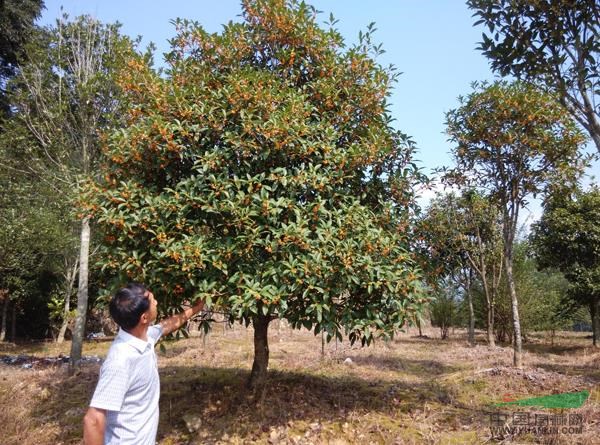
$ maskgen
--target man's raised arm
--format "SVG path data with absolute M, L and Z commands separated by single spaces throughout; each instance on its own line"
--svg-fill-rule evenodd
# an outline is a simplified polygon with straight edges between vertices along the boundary
M 191 307 L 186 309 L 182 312 L 174 315 L 160 322 L 162 329 L 162 335 L 167 335 L 183 326 L 191 317 L 199 312 L 203 309 L 204 305 L 204 301 L 198 301 L 195 305 Z

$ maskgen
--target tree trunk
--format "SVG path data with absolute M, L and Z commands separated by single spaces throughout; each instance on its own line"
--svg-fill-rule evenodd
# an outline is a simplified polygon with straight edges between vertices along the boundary
M 13 304 L 12 307 L 12 314 L 11 335 L 11 340 L 13 343 L 16 342 L 16 328 L 17 308 L 17 304 Z
M 445 324 L 442 324 L 441 328 L 440 326 L 441 332 L 441 339 L 444 340 L 448 338 L 449 326 Z
M 493 302 L 488 301 L 487 308 L 487 334 L 488 346 L 495 347 L 494 324 L 494 309 Z
M 56 341 L 58 344 L 63 343 L 66 331 L 71 320 L 69 316 L 70 308 L 70 301 L 78 266 L 78 260 L 76 260 L 74 266 L 68 270 L 66 279 L 67 283 L 65 297 L 65 304 L 63 312 L 63 320 Z
M 69 317 L 70 305 L 70 299 L 66 296 L 65 302 L 65 306 L 63 312 L 63 320 L 56 339 L 56 343 L 61 344 L 64 342 L 65 335 L 70 321 Z
M 466 278 L 467 281 L 465 291 L 466 291 L 469 311 L 469 317 L 468 338 L 468 342 L 470 346 L 475 346 L 475 336 L 474 332 L 475 326 L 475 319 L 471 288 L 471 281 L 472 279 L 470 270 Z
M 597 348 L 600 347 L 600 298 L 594 298 L 590 306 L 590 310 L 592 318 L 593 342 L 593 346 Z
M 587 120 L 587 127 L 585 124 L 584 126 L 588 131 L 593 141 L 596 146 L 598 152 L 600 153 L 600 123 L 596 116 L 596 110 L 588 99 L 585 103 L 586 107 L 584 113 Z M 584 99 L 588 96 L 583 95 Z
M 475 335 L 474 331 L 475 327 L 475 318 L 472 297 L 470 290 L 468 294 L 469 316 L 469 326 L 468 339 L 469 345 L 474 346 L 475 346 Z
M 263 387 L 266 381 L 269 357 L 268 340 L 268 327 L 271 317 L 260 314 L 253 319 L 254 335 L 254 359 L 251 374 L 247 385 L 252 389 L 257 389 Z
M 488 325 L 488 336 L 491 335 L 491 341 L 489 341 L 489 346 L 495 346 L 495 341 L 498 337 L 495 334 L 496 328 L 495 301 L 498 294 L 498 288 L 495 284 L 492 288 L 492 291 L 490 300 L 490 304 L 488 310 L 488 315 L 490 319 Z M 502 268 L 502 265 L 499 267 Z
M 83 342 L 85 331 L 86 318 L 88 305 L 88 267 L 90 240 L 90 224 L 89 217 L 85 216 L 82 221 L 79 261 L 79 279 L 77 297 L 78 300 L 76 318 L 72 341 L 69 371 L 72 375 L 80 364 L 81 359 Z
M 511 298 L 511 304 L 513 323 L 513 347 L 514 351 L 513 364 L 516 368 L 522 368 L 522 346 L 521 331 L 517 296 L 513 273 L 513 265 L 512 250 L 510 249 L 506 252 L 505 259 L 505 268 L 507 281 Z
M 3 307 L 2 312 L 2 317 L 0 325 L 0 342 L 5 341 L 6 339 L 6 329 L 8 313 L 9 301 L 8 295 L 6 295 L 4 299 Z
M 495 346 L 494 329 L 494 310 L 493 306 L 494 302 L 494 297 L 493 292 L 490 292 L 489 284 L 487 280 L 485 265 L 483 265 L 482 270 L 481 279 L 485 297 L 486 299 L 486 318 L 487 338 L 488 346 L 493 347 Z

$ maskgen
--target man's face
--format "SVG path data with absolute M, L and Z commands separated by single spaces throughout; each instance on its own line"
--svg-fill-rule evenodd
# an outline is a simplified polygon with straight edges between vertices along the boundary
M 148 290 L 147 289 L 145 295 L 149 300 L 150 306 L 148 310 L 146 312 L 148 315 L 150 321 L 152 322 L 156 320 L 157 316 L 157 302 L 152 292 Z

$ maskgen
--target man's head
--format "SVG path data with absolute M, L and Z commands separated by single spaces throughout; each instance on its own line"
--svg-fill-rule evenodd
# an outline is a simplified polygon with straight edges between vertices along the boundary
M 149 324 L 156 319 L 156 301 L 152 293 L 146 289 L 143 284 L 135 283 L 129 283 L 128 285 L 118 290 L 110 302 L 109 307 L 109 312 L 116 323 L 124 330 L 129 331 L 135 327 L 140 323 Z

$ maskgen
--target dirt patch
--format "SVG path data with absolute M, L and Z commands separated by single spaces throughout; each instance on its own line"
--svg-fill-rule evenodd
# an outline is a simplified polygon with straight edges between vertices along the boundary
M 555 337 L 556 354 L 542 347 L 524 353 L 525 369 L 511 369 L 512 351 L 507 347 L 489 348 L 483 344 L 484 333 L 479 333 L 477 347 L 467 346 L 465 332 L 457 331 L 450 340 L 441 341 L 434 330 L 426 331 L 427 339 L 401 334 L 392 342 L 379 342 L 368 348 L 333 342 L 322 347 L 320 337 L 305 331 L 292 331 L 283 326 L 272 328 L 269 339 L 271 355 L 269 384 L 264 391 L 256 393 L 247 390 L 245 384 L 252 362 L 252 331 L 236 325 L 235 329 L 215 330 L 207 338 L 196 334 L 189 339 L 166 343 L 166 352 L 158 352 L 161 383 L 160 420 L 158 439 L 160 445 L 219 443 L 306 444 L 345 444 L 493 443 L 491 421 L 494 414 L 505 413 L 510 427 L 514 413 L 545 414 L 550 412 L 520 407 L 496 407 L 505 397 L 524 398 L 588 389 L 592 394 L 583 408 L 568 412 L 581 415 L 584 420 L 582 432 L 576 435 L 505 434 L 498 439 L 504 443 L 595 444 L 600 436 L 599 354 L 588 348 L 588 340 L 575 337 Z M 81 420 L 97 380 L 100 362 L 88 362 L 78 375 L 69 377 L 61 364 L 70 345 L 44 345 L 16 346 L 0 357 L 0 434 L 3 445 L 81 444 Z M 86 355 L 103 358 L 110 344 L 85 344 Z M 4 364 L 6 358 L 22 357 L 10 365 Z M 572 347 L 572 354 L 565 353 L 565 347 Z
M 548 370 L 542 368 L 528 369 L 518 369 L 507 367 L 495 367 L 478 373 L 486 376 L 487 374 L 489 382 L 499 386 L 506 382 L 515 382 L 515 384 L 521 383 L 527 388 L 529 393 L 542 389 L 547 392 L 557 393 L 562 392 L 574 392 L 593 387 L 597 382 L 593 379 L 586 376 L 578 375 L 567 375 L 556 371 Z

